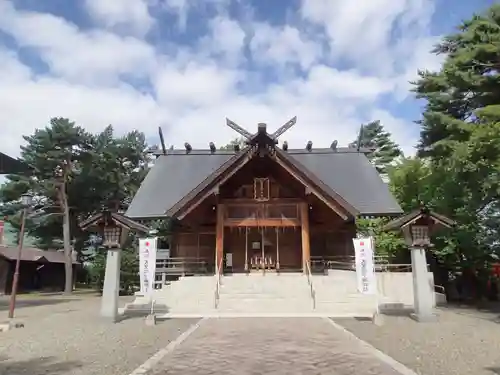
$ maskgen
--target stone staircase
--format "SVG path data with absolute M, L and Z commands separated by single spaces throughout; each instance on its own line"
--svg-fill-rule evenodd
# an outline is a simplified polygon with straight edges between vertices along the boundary
M 314 312 L 312 299 L 310 293 L 306 277 L 299 273 L 282 274 L 268 273 L 264 275 L 259 273 L 250 275 L 238 274 L 223 277 L 220 292 L 220 297 L 218 305 L 218 311 L 222 313 L 237 314 L 274 314 L 278 315 L 299 314 L 310 314 Z
M 319 316 L 342 317 L 346 316 L 367 317 L 371 318 L 376 310 L 376 297 L 358 294 L 356 290 L 356 280 L 342 280 L 332 275 L 328 276 L 312 276 L 312 282 L 315 293 L 315 299 L 312 298 L 309 284 L 306 276 L 300 273 L 284 273 L 280 274 L 270 273 L 251 273 L 222 276 L 217 307 L 215 293 L 217 280 L 215 276 L 194 276 L 182 277 L 178 280 L 154 292 L 155 305 L 159 314 L 165 313 L 165 317 L 176 317 L 259 316 Z M 135 301 L 126 307 L 126 313 L 136 310 L 149 310 L 148 298 L 137 297 Z

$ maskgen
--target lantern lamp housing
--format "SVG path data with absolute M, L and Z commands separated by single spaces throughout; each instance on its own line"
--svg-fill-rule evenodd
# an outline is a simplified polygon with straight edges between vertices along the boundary
M 415 224 L 411 226 L 411 236 L 412 244 L 410 245 L 417 247 L 426 247 L 431 245 L 431 243 L 429 233 L 429 225 L 425 224 L 426 225 L 419 225 Z
M 33 200 L 33 196 L 31 194 L 27 193 L 21 195 L 21 204 L 25 207 L 31 206 Z
M 113 224 L 109 224 L 104 226 L 103 233 L 103 238 L 104 240 L 103 245 L 109 248 L 116 248 L 120 247 L 122 231 L 121 227 Z

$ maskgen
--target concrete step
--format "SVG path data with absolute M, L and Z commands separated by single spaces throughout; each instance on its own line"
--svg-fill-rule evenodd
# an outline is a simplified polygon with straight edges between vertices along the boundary
M 313 311 L 312 301 L 304 300 L 275 299 L 273 300 L 251 299 L 242 299 L 237 301 L 233 300 L 233 301 L 222 299 L 219 302 L 217 310 L 221 312 L 248 312 L 271 313 L 309 312 Z
M 311 298 L 309 294 L 299 294 L 291 295 L 267 293 L 258 293 L 242 292 L 237 293 L 221 293 L 220 298 L 235 300 L 243 299 L 247 298 L 254 299 L 270 300 L 279 299 L 287 300 L 285 299 L 298 299 Z

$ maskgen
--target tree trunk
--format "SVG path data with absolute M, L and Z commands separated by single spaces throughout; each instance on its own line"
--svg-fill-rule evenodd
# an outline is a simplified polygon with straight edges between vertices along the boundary
M 65 283 L 64 294 L 71 294 L 73 290 L 73 263 L 71 243 L 70 223 L 70 219 L 68 203 L 66 192 L 66 183 L 63 182 L 60 186 L 60 193 L 61 203 L 63 211 L 63 238 L 65 261 Z

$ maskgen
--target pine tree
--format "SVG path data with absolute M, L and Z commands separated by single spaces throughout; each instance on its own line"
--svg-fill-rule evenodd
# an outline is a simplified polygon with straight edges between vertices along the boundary
M 358 147 L 358 143 L 360 140 L 360 148 L 372 148 L 374 151 L 367 155 L 370 160 L 375 166 L 380 174 L 386 175 L 387 171 L 387 167 L 398 157 L 402 155 L 402 152 L 398 145 L 391 139 L 391 134 L 385 131 L 383 127 L 378 120 L 362 126 L 361 136 L 352 143 L 352 147 Z

